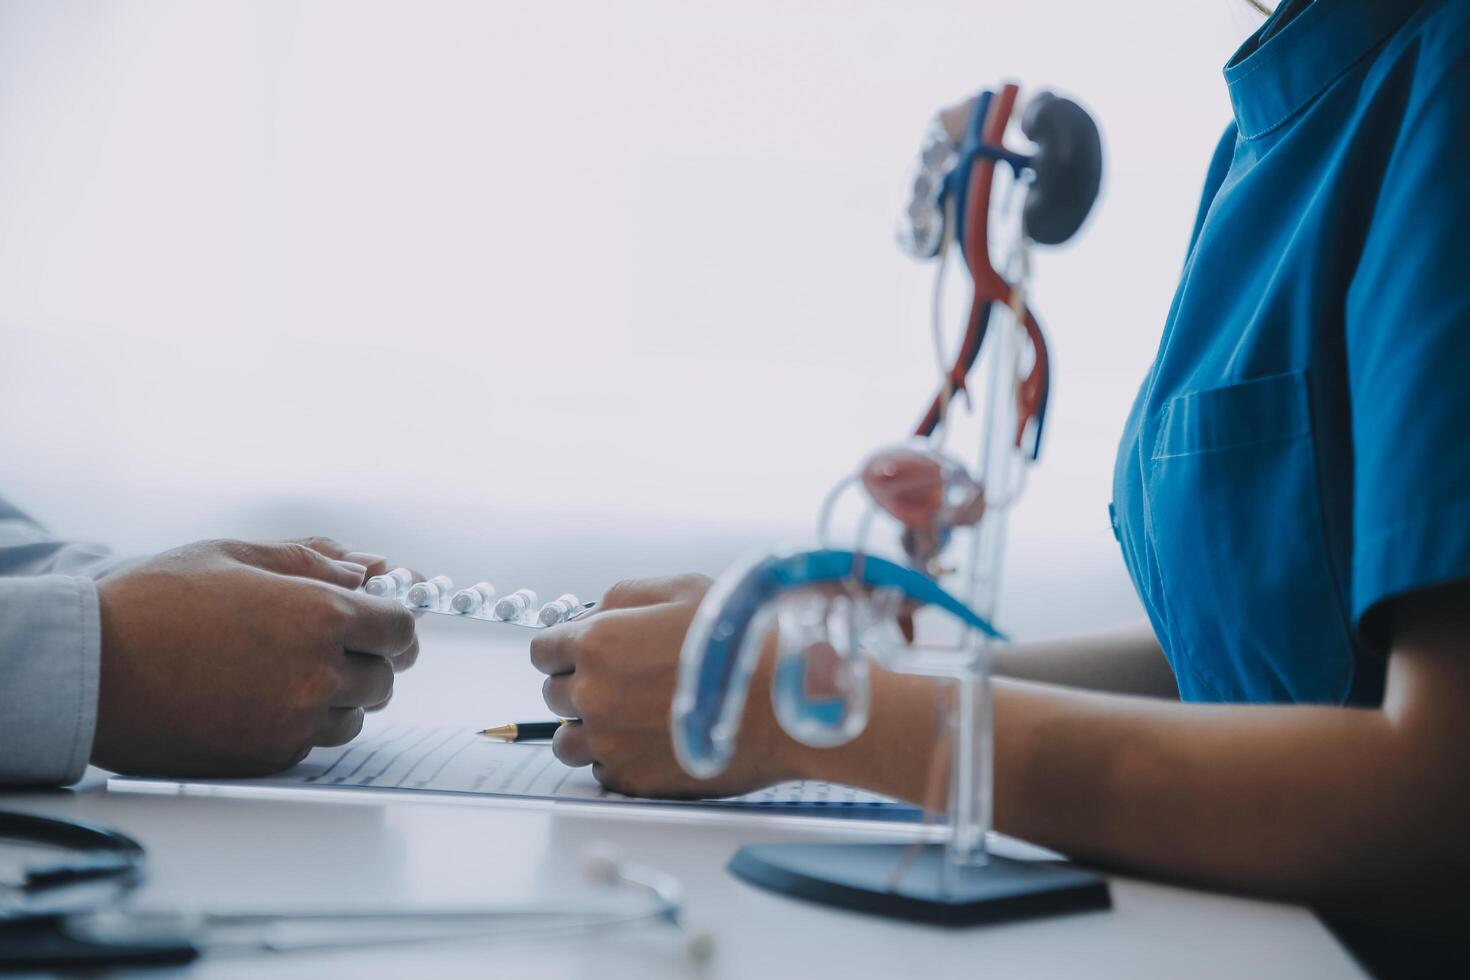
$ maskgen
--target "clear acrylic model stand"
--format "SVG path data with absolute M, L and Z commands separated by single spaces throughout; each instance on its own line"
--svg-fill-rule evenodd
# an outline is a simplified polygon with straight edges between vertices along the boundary
M 942 844 L 750 845 L 732 859 L 731 871 L 752 883 L 804 899 L 885 916 L 952 925 L 976 924 L 1106 908 L 1111 904 L 1105 879 L 1065 863 L 1022 861 L 991 855 L 986 844 L 993 820 L 993 761 L 991 665 L 998 640 L 972 628 L 958 627 L 958 634 L 948 641 L 907 643 L 899 639 L 874 641 L 863 652 L 890 670 L 933 677 L 945 684 L 943 737 L 936 744 L 948 746 L 947 831 Z M 942 558 L 960 567 L 945 579 L 958 583 L 952 591 L 986 621 L 993 621 L 1001 583 L 1008 511 L 1022 491 L 1028 458 L 1016 445 L 1015 382 L 1025 346 L 1022 331 L 1010 310 L 996 310 L 985 357 L 976 369 L 986 383 L 972 386 L 976 400 L 969 420 L 978 423 L 979 452 L 969 473 L 985 491 L 985 513 L 976 525 L 955 528 Z M 931 439 L 914 445 L 937 448 L 954 439 L 947 417 Z M 872 524 L 872 512 L 861 521 L 864 531 Z M 930 719 L 914 719 L 914 724 L 931 724 Z

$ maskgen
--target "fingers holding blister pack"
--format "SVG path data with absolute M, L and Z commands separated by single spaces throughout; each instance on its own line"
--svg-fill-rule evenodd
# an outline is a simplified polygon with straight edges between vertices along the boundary
M 536 591 L 522 587 L 502 596 L 489 581 L 481 581 L 470 587 L 457 590 L 449 576 L 439 575 L 424 579 L 405 568 L 395 568 L 388 572 L 369 578 L 358 592 L 377 598 L 388 600 L 415 613 L 429 613 L 535 629 L 543 629 L 576 619 L 593 607 L 594 603 L 583 603 L 572 593 L 564 593 L 548 603 L 540 604 Z
M 307 543 L 207 541 L 133 563 L 100 579 L 97 588 L 102 640 L 97 718 L 91 761 L 121 773 L 259 775 L 290 766 L 317 744 L 339 744 L 360 729 L 362 711 L 388 701 L 394 672 L 410 665 L 418 654 L 414 616 L 401 602 L 351 590 L 364 584 L 362 562 L 349 585 L 343 561 Z M 237 629 L 211 629 L 209 623 L 241 624 Z M 160 737 L 159 718 L 168 718 L 167 735 Z
M 530 664 L 545 675 L 542 697 L 555 715 L 577 720 L 561 725 L 552 736 L 555 756 L 568 767 L 591 766 L 594 777 L 605 787 L 627 795 L 693 797 L 734 795 L 797 776 L 766 746 L 754 746 L 717 780 L 692 778 L 680 768 L 675 758 L 668 721 L 678 664 L 665 653 L 679 644 L 709 580 L 698 575 L 620 583 L 609 590 L 594 612 L 542 631 L 530 641 Z M 770 715 L 771 697 L 752 700 L 752 712 Z M 767 685 L 768 667 L 757 671 Z

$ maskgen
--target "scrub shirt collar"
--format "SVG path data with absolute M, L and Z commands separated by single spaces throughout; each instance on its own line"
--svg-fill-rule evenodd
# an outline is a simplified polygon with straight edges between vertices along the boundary
M 1278 30 L 1269 23 L 1245 42 L 1225 66 L 1224 74 L 1241 137 L 1251 139 L 1270 133 L 1323 91 L 1346 70 L 1392 32 L 1419 6 L 1419 0 L 1315 0 Z

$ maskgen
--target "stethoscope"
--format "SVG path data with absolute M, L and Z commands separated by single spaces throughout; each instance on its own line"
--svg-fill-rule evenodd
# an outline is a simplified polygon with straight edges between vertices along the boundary
M 144 879 L 146 852 L 140 843 L 119 831 L 71 820 L 0 810 L 0 840 L 69 852 L 67 857 L 24 867 L 16 881 L 0 882 L 0 972 L 72 968 L 176 965 L 193 961 L 205 954 L 242 954 L 357 947 L 455 939 L 564 938 L 641 925 L 669 924 L 684 934 L 689 957 L 700 963 L 712 957 L 715 947 L 713 935 L 686 925 L 682 887 L 674 875 L 620 858 L 605 848 L 595 848 L 583 856 L 583 870 L 595 881 L 643 896 L 633 907 L 536 906 L 447 908 L 302 910 L 283 912 L 133 909 L 123 901 Z

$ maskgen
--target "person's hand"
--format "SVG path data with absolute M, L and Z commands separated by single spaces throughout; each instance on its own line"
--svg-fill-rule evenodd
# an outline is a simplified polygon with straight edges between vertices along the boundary
M 364 711 L 384 706 L 391 696 L 394 673 L 410 666 L 419 654 L 413 615 L 397 602 L 354 592 L 369 576 L 386 571 L 385 558 L 346 550 L 327 539 L 281 543 L 203 542 L 172 550 L 107 576 L 98 582 L 102 637 L 100 693 L 92 762 L 121 773 L 160 775 L 259 775 L 288 768 L 314 747 L 346 744 L 361 730 Z
M 549 676 L 542 687 L 546 703 L 557 715 L 580 720 L 563 726 L 554 737 L 553 750 L 562 763 L 575 767 L 592 765 L 595 777 L 607 788 L 630 795 L 674 797 L 713 797 L 735 795 L 797 777 L 793 741 L 778 729 L 770 703 L 770 650 L 752 679 L 735 756 L 726 772 L 711 780 L 697 780 L 683 771 L 674 756 L 670 730 L 670 708 L 677 676 L 679 652 L 691 620 L 711 581 L 702 575 L 619 582 L 606 594 L 592 613 L 540 633 L 531 643 L 531 663 Z

